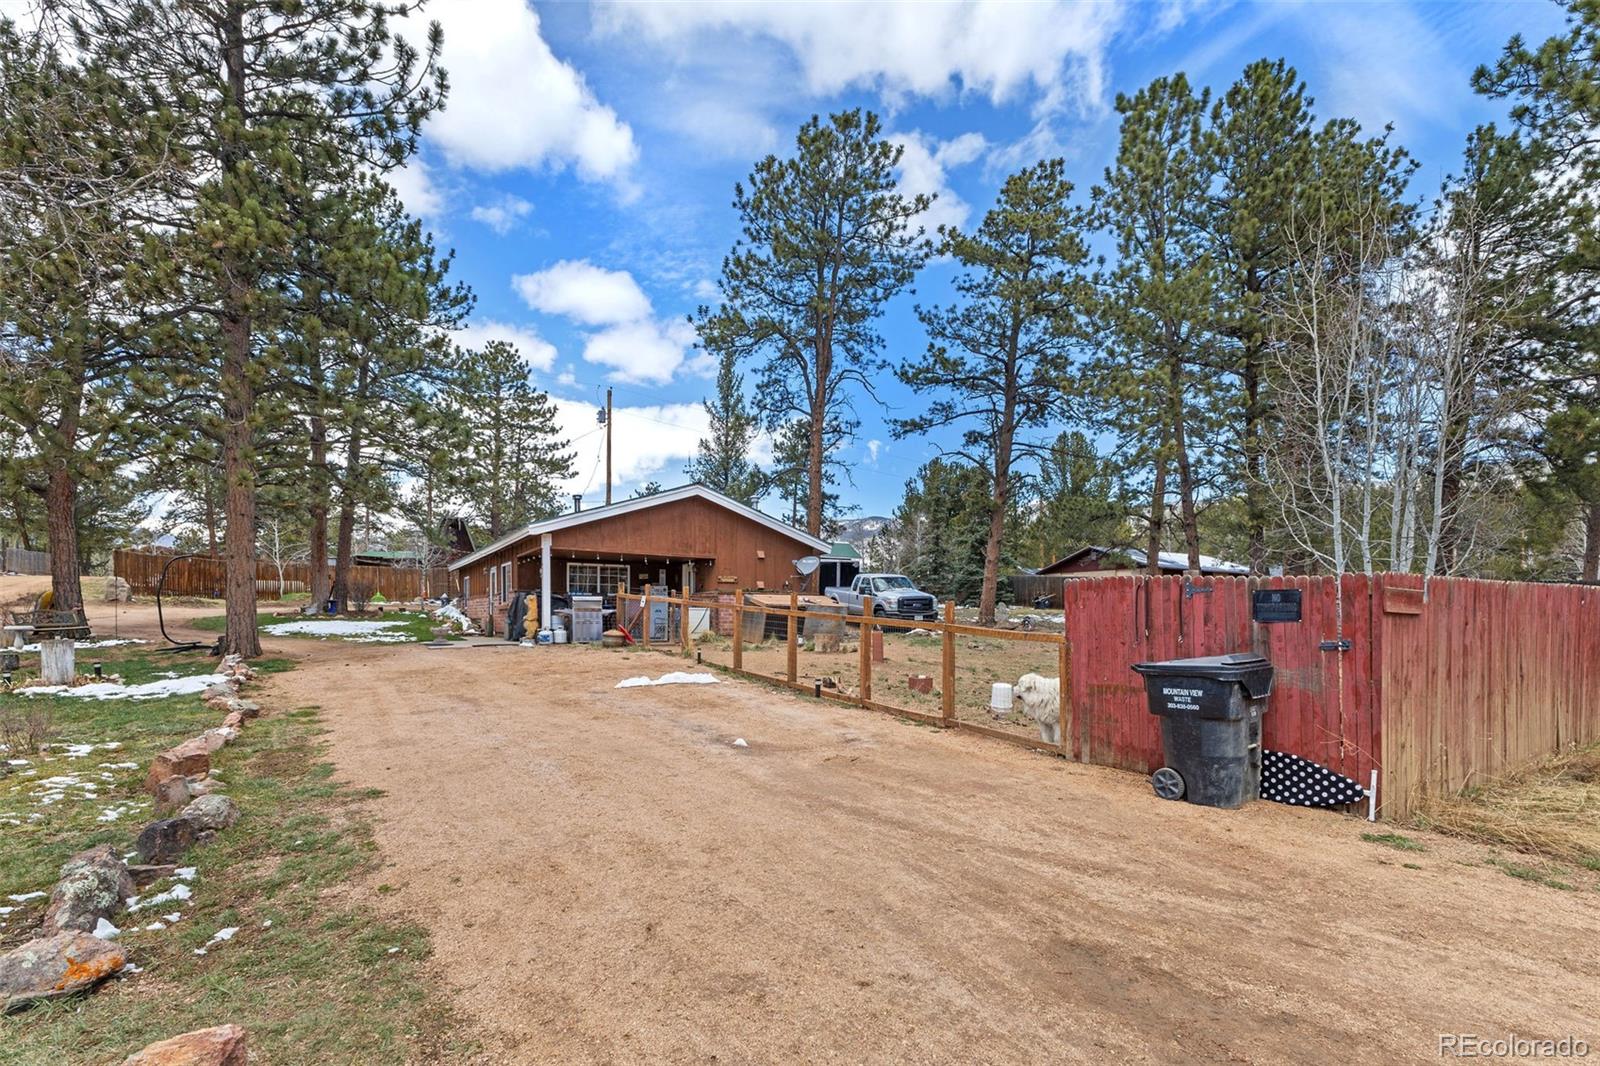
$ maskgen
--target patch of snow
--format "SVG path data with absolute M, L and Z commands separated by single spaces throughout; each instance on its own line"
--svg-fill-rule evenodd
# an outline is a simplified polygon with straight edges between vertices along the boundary
M 7 761 L 8 765 L 15 766 L 25 766 L 32 765 L 28 759 L 11 759 Z
M 181 912 L 173 912 L 162 916 L 165 921 L 169 923 L 175 923 L 180 920 L 183 916 Z
M 11 901 L 18 903 L 26 902 L 33 899 L 44 898 L 47 894 L 42 891 L 37 891 L 20 894 L 15 894 L 8 897 Z
M 414 640 L 410 635 L 386 632 L 394 627 L 407 625 L 404 620 L 372 621 L 358 621 L 334 619 L 308 619 L 272 624 L 263 627 L 262 631 L 273 636 L 306 635 L 322 638 L 336 637 L 353 642 L 397 642 Z
M 135 808 L 130 804 L 116 804 L 103 809 L 97 816 L 97 821 L 101 823 L 109 823 L 120 819 L 128 814 Z
M 239 931 L 238 927 L 226 927 L 218 931 L 207 943 L 203 948 L 193 950 L 195 955 L 205 955 L 210 948 L 229 940 Z
M 127 902 L 127 909 L 131 912 L 142 910 L 164 903 L 185 901 L 191 898 L 192 891 L 187 884 L 179 883 L 166 891 L 147 898 L 141 897 L 135 897 Z
M 121 930 L 102 916 L 97 921 L 91 935 L 103 939 L 112 940 L 120 936 Z
M 715 675 L 708 673 L 671 672 L 653 680 L 646 676 L 627 678 L 617 683 L 616 688 L 624 688 L 681 684 L 701 684 L 720 683 Z
M 17 690 L 18 694 L 26 696 L 48 695 L 101 700 L 116 699 L 159 699 L 179 695 L 195 694 L 226 680 L 222 675 L 205 674 L 186 677 L 166 679 L 130 686 L 107 682 L 75 686 L 33 686 Z M 69 758 L 77 758 L 88 754 L 94 745 L 70 745 L 67 752 Z
M 168 927 L 161 922 L 153 922 L 143 927 L 143 931 L 160 931 L 164 930 Z
M 272 919 L 268 919 L 263 921 L 261 928 L 264 929 L 269 929 L 272 927 L 273 923 Z
M 741 737 L 742 738 L 737 738 L 732 742 L 732 746 L 739 748 L 748 748 L 749 745 L 745 739 Z
M 75 649 L 93 649 L 135 644 L 141 644 L 148 643 L 144 640 L 133 638 L 123 638 L 121 639 L 109 639 L 93 641 L 75 641 Z M 19 650 L 26 653 L 38 653 L 42 650 L 37 642 L 22 646 Z
M 101 767 L 115 770 L 118 769 L 138 769 L 140 765 L 136 762 L 121 762 L 119 763 L 103 763 L 99 764 Z
M 182 867 L 174 870 L 173 876 L 182 881 L 188 881 L 193 879 L 196 874 L 196 867 Z
M 136 975 L 144 972 L 143 968 L 132 962 L 126 962 L 119 972 L 119 974 L 132 975 Z

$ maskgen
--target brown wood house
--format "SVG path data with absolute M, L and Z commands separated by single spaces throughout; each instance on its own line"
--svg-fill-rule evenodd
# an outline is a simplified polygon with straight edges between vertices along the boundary
M 826 554 L 830 544 L 701 485 L 689 485 L 605 506 L 571 512 L 527 526 L 449 564 L 451 572 L 459 580 L 464 611 L 475 620 L 503 633 L 506 607 L 517 592 L 534 594 L 536 618 L 549 619 L 553 608 L 572 595 L 596 594 L 611 598 L 621 583 L 634 593 L 647 584 L 675 595 L 744 591 L 812 591 L 817 576 L 803 577 L 795 570 L 795 559 Z

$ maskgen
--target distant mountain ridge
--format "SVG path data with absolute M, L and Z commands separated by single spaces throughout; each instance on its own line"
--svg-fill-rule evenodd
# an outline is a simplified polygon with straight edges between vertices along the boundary
M 859 551 L 863 550 L 870 539 L 891 522 L 890 518 L 882 516 L 867 516 L 843 521 L 838 532 L 833 539 L 849 543 Z

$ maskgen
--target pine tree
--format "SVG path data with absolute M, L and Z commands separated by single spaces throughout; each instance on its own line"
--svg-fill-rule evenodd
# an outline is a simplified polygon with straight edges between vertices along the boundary
M 1016 504 L 1016 463 L 1039 457 L 1048 443 L 1032 434 L 1066 415 L 1064 386 L 1071 376 L 1073 352 L 1084 336 L 1079 318 L 1090 296 L 1081 270 L 1089 255 L 1081 236 L 1085 213 L 1069 205 L 1073 185 L 1064 178 L 1064 161 L 1055 158 L 1025 169 L 1005 180 L 996 204 L 972 234 L 943 228 L 941 249 L 964 268 L 954 285 L 961 301 L 945 308 L 919 308 L 919 317 L 931 340 L 924 358 L 900 366 L 898 377 L 916 392 L 937 394 L 925 414 L 893 423 L 895 436 L 922 435 L 940 427 L 964 426 L 960 454 L 989 470 L 990 501 L 979 605 L 980 622 L 994 621 L 999 567 L 1007 517 Z
M 1019 538 L 1019 554 L 1029 565 L 1043 566 L 1078 548 L 1095 545 L 1119 546 L 1129 544 L 1132 533 L 1127 521 L 1129 503 L 1116 476 L 1115 464 L 1097 453 L 1088 437 L 1076 431 L 1060 433 L 1040 458 L 1039 471 L 1034 490 L 1024 510 L 1029 516 Z
M 502 341 L 491 341 L 480 351 L 465 353 L 465 372 L 451 400 L 465 414 L 470 430 L 470 444 L 459 461 L 471 487 L 475 516 L 490 540 L 560 511 L 560 482 L 573 476 L 573 455 L 560 435 L 551 398 L 531 385 L 526 364 L 514 346 Z
M 767 478 L 750 457 L 759 432 L 757 421 L 746 406 L 742 376 L 737 373 L 735 356 L 730 350 L 720 355 L 715 400 L 707 399 L 704 404 L 708 419 L 709 436 L 699 439 L 697 456 L 688 464 L 686 472 L 691 480 L 753 507 L 766 490 Z
M 442 37 L 432 25 L 424 54 L 391 33 L 391 19 L 409 12 L 411 6 L 354 0 L 304 0 L 288 8 L 279 0 L 227 0 L 210 6 L 174 0 L 115 5 L 93 0 L 48 0 L 45 11 L 71 31 L 74 49 L 100 63 L 122 92 L 126 111 L 171 116 L 167 150 L 187 165 L 184 174 L 147 199 L 142 251 L 126 284 L 150 303 L 171 308 L 170 330 L 158 339 L 188 356 L 192 376 L 181 384 L 210 391 L 215 409 L 186 430 L 211 434 L 218 440 L 227 489 L 225 550 L 227 614 L 223 651 L 259 655 L 255 602 L 256 497 L 260 475 L 258 430 L 279 423 L 283 412 L 262 409 L 276 389 L 282 361 L 268 339 L 283 310 L 282 279 L 293 270 L 300 201 L 320 165 L 354 161 L 379 170 L 401 163 L 414 149 L 421 122 L 444 101 L 445 77 L 435 63 Z
M 872 325 L 886 303 L 909 284 L 931 250 L 915 220 L 932 203 L 929 195 L 902 196 L 893 175 L 903 150 L 883 139 L 877 115 L 856 110 L 810 120 L 800 128 L 793 158 L 769 156 L 757 164 L 746 186 L 735 185 L 734 205 L 743 233 L 722 266 L 720 307 L 699 309 L 694 323 L 707 350 L 762 359 L 756 405 L 773 433 L 799 419 L 807 427 L 805 528 L 815 536 L 823 531 L 829 437 L 852 426 L 849 410 L 852 389 L 873 395 L 873 375 L 880 369 L 882 340 Z
M 1103 283 L 1097 317 L 1107 344 L 1106 353 L 1091 365 L 1091 389 L 1112 401 L 1099 413 L 1104 426 L 1121 437 L 1130 462 L 1150 468 L 1149 552 L 1153 572 L 1161 549 L 1169 470 L 1176 474 L 1182 531 L 1191 569 L 1199 569 L 1197 494 L 1210 458 L 1218 413 L 1213 332 L 1217 281 L 1205 231 L 1207 199 L 1214 177 L 1202 130 L 1210 93 L 1194 94 L 1183 74 L 1157 79 L 1132 97 L 1119 95 L 1115 105 L 1123 120 L 1117 159 L 1094 194 L 1096 218 L 1116 242 L 1118 259 Z

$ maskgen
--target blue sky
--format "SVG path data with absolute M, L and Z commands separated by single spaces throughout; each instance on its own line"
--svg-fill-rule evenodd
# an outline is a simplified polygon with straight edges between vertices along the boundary
M 1177 70 L 1220 91 L 1254 58 L 1284 56 L 1306 81 L 1320 119 L 1351 115 L 1374 133 L 1387 123 L 1422 165 L 1412 191 L 1427 198 L 1456 166 L 1466 134 L 1478 123 L 1502 118 L 1501 106 L 1473 95 L 1467 78 L 1516 32 L 1537 41 L 1561 29 L 1561 9 L 1543 1 L 1469 3 L 1092 3 L 863 4 L 841 3 L 524 4 L 523 0 L 433 0 L 424 14 L 443 23 L 452 91 L 447 110 L 429 123 L 419 158 L 392 179 L 409 205 L 457 255 L 456 271 L 479 295 L 468 342 L 499 336 L 518 343 L 536 383 L 554 395 L 577 454 L 575 490 L 595 501 L 603 494 L 594 410 L 608 384 L 617 391 L 616 462 L 621 494 L 648 479 L 676 484 L 703 428 L 710 369 L 683 320 L 703 300 L 736 233 L 731 189 L 766 152 L 787 152 L 797 126 L 812 114 L 859 106 L 875 109 L 906 152 L 901 180 L 910 190 L 939 193 L 928 222 L 976 223 L 1007 172 L 1048 155 L 1061 155 L 1083 194 L 1109 163 L 1116 143 L 1115 95 Z M 890 410 L 860 401 L 861 433 L 843 457 L 854 475 L 842 496 L 864 514 L 891 512 L 908 477 L 939 449 L 939 439 L 893 440 L 885 420 L 918 403 L 887 374 L 880 388 Z M 926 345 L 912 306 L 947 300 L 951 268 L 936 262 L 882 316 L 890 361 L 920 354 Z

